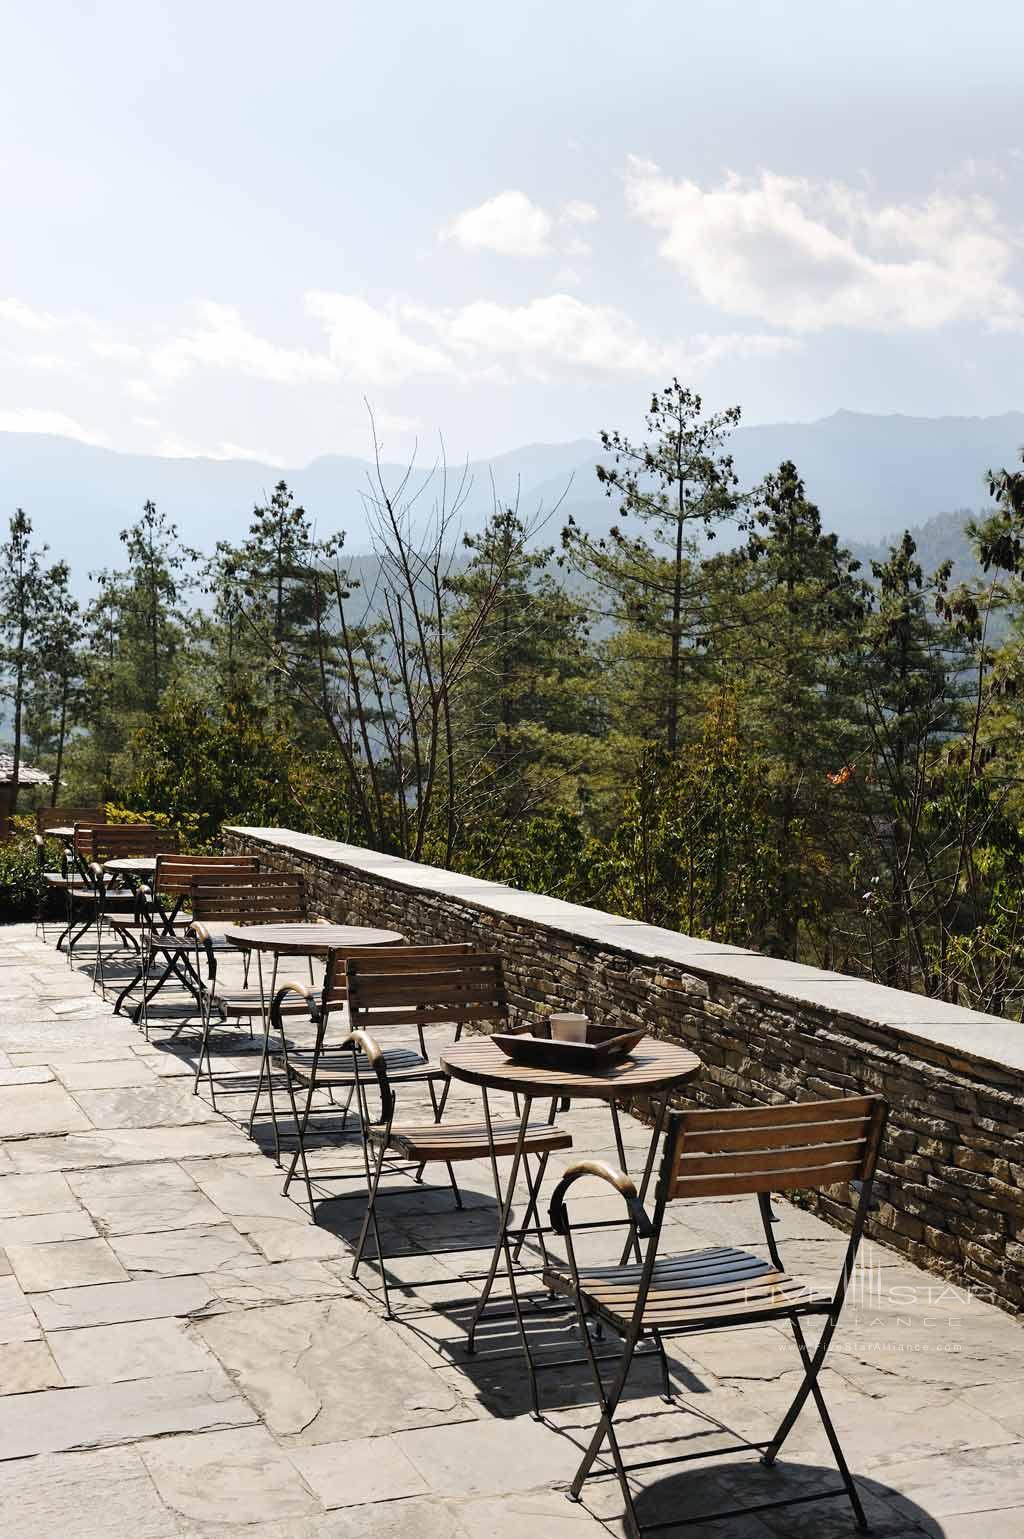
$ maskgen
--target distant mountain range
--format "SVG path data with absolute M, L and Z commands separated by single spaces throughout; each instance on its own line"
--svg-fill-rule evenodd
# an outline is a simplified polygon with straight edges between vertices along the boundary
M 314 517 L 322 534 L 344 528 L 349 554 L 368 550 L 366 494 L 371 465 L 354 457 L 323 455 L 304 467 L 280 469 L 253 461 L 170 458 L 125 454 L 58 437 L 0 432 L 0 518 L 22 505 L 54 555 L 69 560 L 81 586 L 86 572 L 120 560 L 119 531 L 134 520 L 148 497 L 175 520 L 185 542 L 210 551 L 218 539 L 236 540 L 244 534 L 252 508 L 283 477 Z M 740 483 L 749 487 L 786 458 L 796 463 L 828 526 L 857 547 L 874 546 L 909 525 L 924 525 L 936 515 L 960 513 L 944 536 L 962 527 L 962 511 L 985 505 L 984 472 L 1018 462 L 1024 439 L 1024 411 L 986 418 L 879 416 L 840 411 L 819 421 L 740 427 L 731 442 Z M 554 544 L 567 514 L 590 529 L 605 529 L 615 513 L 596 482 L 593 465 L 602 457 L 597 441 L 579 440 L 567 444 L 530 445 L 469 466 L 470 489 L 463 508 L 463 525 L 478 528 L 495 503 L 516 499 L 526 514 L 557 508 L 541 537 Z M 385 466 L 387 481 L 396 483 L 405 467 Z M 419 486 L 431 466 L 424 461 L 410 483 Z

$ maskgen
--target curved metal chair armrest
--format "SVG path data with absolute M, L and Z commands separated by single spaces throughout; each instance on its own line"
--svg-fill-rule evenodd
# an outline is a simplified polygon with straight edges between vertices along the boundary
M 195 940 L 197 951 L 201 948 L 205 950 L 207 960 L 208 976 L 211 986 L 216 977 L 217 967 L 211 932 L 202 922 L 193 920 L 188 926 L 184 935 Z
M 311 1017 L 313 1016 L 315 998 L 317 991 L 310 985 L 293 982 L 286 982 L 279 985 L 271 1002 L 270 1013 L 271 1023 L 277 1031 L 283 1031 L 283 1023 L 281 1011 L 285 998 L 293 994 L 298 995 L 305 1000 L 310 1009 Z
M 630 1176 L 603 1161 L 585 1160 L 573 1164 L 558 1183 L 552 1195 L 550 1205 L 550 1218 L 552 1227 L 558 1235 L 565 1237 L 569 1223 L 566 1207 L 566 1198 L 570 1187 L 578 1180 L 586 1176 L 598 1177 L 616 1189 L 623 1198 L 635 1226 L 638 1236 L 645 1238 L 650 1236 L 653 1231 L 651 1223 L 640 1202 L 636 1187 Z
M 393 1119 L 395 1106 L 395 1096 L 389 1080 L 385 1055 L 377 1041 L 368 1032 L 356 1031 L 347 1035 L 338 1045 L 340 1052 L 350 1048 L 354 1056 L 360 1051 L 367 1059 L 376 1076 L 381 1099 L 382 1113 L 381 1122 L 389 1128 Z

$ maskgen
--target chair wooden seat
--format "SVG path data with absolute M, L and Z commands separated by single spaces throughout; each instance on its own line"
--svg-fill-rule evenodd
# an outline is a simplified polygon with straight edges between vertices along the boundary
M 762 1257 L 732 1247 L 715 1247 L 661 1258 L 655 1264 L 643 1311 L 643 1328 L 670 1331 L 695 1326 L 705 1327 L 741 1314 L 745 1320 L 782 1314 L 823 1312 L 832 1301 Z M 622 1332 L 632 1321 L 644 1270 L 641 1264 L 580 1269 L 580 1293 L 585 1306 Z M 569 1271 L 552 1267 L 544 1272 L 545 1285 L 571 1298 L 575 1294 Z
M 209 996 L 211 1006 L 230 1015 L 251 1017 L 261 1015 L 264 1008 L 264 998 L 259 990 L 215 988 Z M 310 1019 L 310 1007 L 306 1000 L 298 995 L 283 1004 L 282 1013 L 290 1016 L 303 1015 Z
M 633 1539 L 667 1524 L 642 1524 L 630 1478 L 638 1471 L 693 1456 L 685 1452 L 666 1459 L 628 1464 L 618 1440 L 615 1418 L 639 1343 L 652 1343 L 661 1361 L 664 1397 L 671 1403 L 674 1393 L 664 1343 L 665 1335 L 711 1332 L 777 1320 L 789 1325 L 804 1373 L 790 1404 L 771 1439 L 708 1450 L 712 1456 L 730 1454 L 743 1447 L 759 1453 L 762 1465 L 773 1466 L 807 1400 L 812 1397 L 843 1483 L 838 1487 L 700 1515 L 704 1521 L 846 1495 L 859 1531 L 868 1532 L 863 1506 L 831 1420 L 819 1377 L 851 1281 L 867 1216 L 887 1110 L 882 1098 L 868 1094 L 778 1105 L 680 1111 L 669 1114 L 652 1220 L 647 1216 L 631 1177 L 596 1159 L 569 1166 L 551 1196 L 552 1229 L 566 1241 L 566 1262 L 545 1264 L 543 1282 L 574 1301 L 580 1338 L 591 1372 L 600 1419 L 569 1487 L 570 1498 L 578 1500 L 602 1448 L 607 1442 L 625 1505 L 625 1532 Z M 834 1290 L 825 1295 L 784 1269 L 770 1197 L 777 1192 L 835 1190 L 846 1186 L 853 1200 L 851 1232 Z M 767 1257 L 727 1246 L 666 1255 L 658 1254 L 668 1202 L 744 1194 L 757 1198 Z M 644 1253 L 639 1263 L 579 1267 L 566 1200 L 575 1181 L 596 1177 L 619 1192 Z M 588 1321 L 594 1318 L 622 1338 L 623 1350 L 612 1379 L 602 1377 Z M 822 1328 L 813 1346 L 804 1336 L 803 1318 L 823 1316 Z
M 485 1123 L 442 1123 L 408 1126 L 392 1126 L 390 1130 L 380 1125 L 368 1127 L 367 1135 L 370 1142 L 379 1146 L 383 1142 L 412 1160 L 422 1162 L 488 1159 L 492 1148 Z M 572 1147 L 571 1135 L 550 1123 L 537 1123 L 528 1125 L 524 1143 L 525 1153 L 544 1154 Z M 493 1152 L 499 1156 L 511 1156 L 515 1151 L 520 1130 L 519 1121 L 493 1122 Z
M 83 884 L 80 890 L 77 886 L 73 889 L 75 895 L 97 904 L 102 903 L 104 910 L 114 907 L 131 909 L 133 913 L 137 906 L 137 900 L 135 895 L 129 891 L 120 889 L 106 888 L 102 890 Z
M 356 1058 L 351 1052 L 335 1051 L 322 1052 L 316 1064 L 315 1081 L 318 1086 L 324 1085 L 333 1087 L 372 1083 L 376 1078 L 376 1071 L 363 1057 Z M 396 1047 L 384 1051 L 383 1055 L 389 1079 L 405 1083 L 447 1079 L 445 1072 L 438 1064 L 425 1059 L 415 1048 Z M 287 1064 L 295 1080 L 306 1085 L 310 1084 L 313 1073 L 314 1051 L 311 1047 L 288 1052 Z

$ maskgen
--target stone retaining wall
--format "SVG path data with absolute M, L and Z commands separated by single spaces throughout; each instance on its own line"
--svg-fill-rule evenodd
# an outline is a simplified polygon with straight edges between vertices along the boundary
M 681 1041 L 700 1055 L 706 1069 L 690 1088 L 695 1105 L 751 1104 L 838 1094 L 881 1092 L 892 1108 L 876 1187 L 881 1202 L 869 1232 L 913 1261 L 1017 1312 L 1024 1309 L 1024 1025 L 836 974 L 681 935 L 576 905 L 288 830 L 227 828 L 225 847 L 259 854 L 267 865 L 304 874 L 315 912 L 327 918 L 391 927 L 415 942 L 468 940 L 503 953 L 512 1002 L 527 1016 L 576 1007 L 595 1018 L 620 1020 Z M 814 1204 L 824 1216 L 842 1225 L 849 1214 L 842 1198 L 824 1193 Z

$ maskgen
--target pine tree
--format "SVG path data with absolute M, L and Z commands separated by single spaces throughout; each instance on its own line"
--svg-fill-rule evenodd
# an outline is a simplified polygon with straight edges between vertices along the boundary
M 43 574 L 40 585 L 40 601 L 32 632 L 32 655 L 29 670 L 31 695 L 26 707 L 26 731 L 37 759 L 46 760 L 52 768 L 52 805 L 57 804 L 63 778 L 65 749 L 71 727 L 80 703 L 83 666 L 81 647 L 83 628 L 80 606 L 70 590 L 70 572 L 66 563 L 60 561 Z
M 601 445 L 612 457 L 610 464 L 598 464 L 596 475 L 623 518 L 634 518 L 643 527 L 636 535 L 614 525 L 607 537 L 597 539 L 570 520 L 562 535 L 566 559 L 596 588 L 618 629 L 608 649 L 611 688 L 627 730 L 676 751 L 684 737 L 684 699 L 716 617 L 708 588 L 702 580 L 701 558 L 720 521 L 735 516 L 740 503 L 732 460 L 724 445 L 740 418 L 738 407 L 705 416 L 701 397 L 675 380 L 652 398 L 646 420 L 648 439 L 636 444 L 618 430 L 601 432 Z
M 527 528 L 513 508 L 496 511 L 480 535 L 466 536 L 469 564 L 448 582 L 457 603 L 451 621 L 456 638 L 476 619 L 485 596 L 491 596 L 479 634 L 474 667 L 461 682 L 453 704 L 461 775 L 474 779 L 475 794 L 462 810 L 474 822 L 483 817 L 507 839 L 515 822 L 539 806 L 550 808 L 576 803 L 580 779 L 599 724 L 595 657 L 590 650 L 585 608 L 556 582 L 551 570 L 552 548 L 528 548 Z
M 823 531 L 819 509 L 807 499 L 803 483 L 792 462 L 785 462 L 752 493 L 753 511 L 744 547 L 718 562 L 720 574 L 731 573 L 735 580 L 733 626 L 719 637 L 714 655 L 719 676 L 736 692 L 742 730 L 763 757 L 775 784 L 778 886 L 775 896 L 776 925 L 768 939 L 769 949 L 784 957 L 797 955 L 801 921 L 820 911 L 822 901 L 820 842 L 828 823 L 826 796 L 830 775 L 842 775 L 854 746 L 848 694 L 854 683 L 847 664 L 853 638 L 864 613 L 867 589 L 856 575 L 859 565 L 831 534 Z
M 3 649 L 0 653 L 6 684 L 5 692 L 12 705 L 13 764 L 10 809 L 12 814 L 16 811 L 22 758 L 25 694 L 31 656 L 30 635 L 39 613 L 42 596 L 42 570 L 40 557 L 46 548 L 33 549 L 31 520 L 19 507 L 10 519 L 8 540 L 0 547 L 0 634 L 3 640 Z

